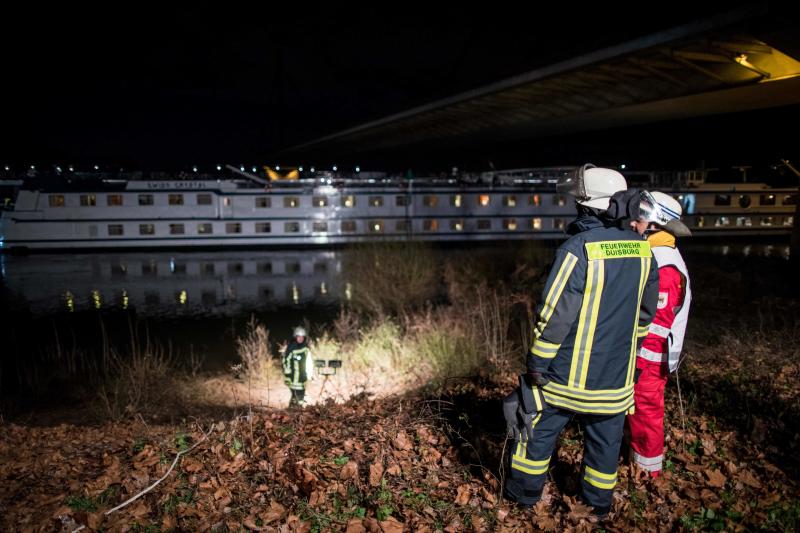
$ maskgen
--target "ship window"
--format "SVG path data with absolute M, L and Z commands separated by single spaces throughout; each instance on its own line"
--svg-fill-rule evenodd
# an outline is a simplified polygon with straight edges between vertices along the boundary
M 409 205 L 408 197 L 404 195 L 397 195 L 396 198 L 396 206 L 399 207 L 404 207 Z
M 787 216 L 785 217 L 784 218 L 784 226 L 793 226 L 793 222 L 794 218 L 793 216 Z
M 739 206 L 742 208 L 747 208 L 751 205 L 752 201 L 750 195 L 740 195 L 738 199 Z
M 242 228 L 241 227 L 241 223 L 237 223 L 235 222 L 233 223 L 226 223 L 225 225 L 226 233 L 231 234 L 236 234 L 241 233 Z
M 212 203 L 212 198 L 211 194 L 204 193 L 202 194 L 197 194 L 196 201 L 198 206 L 199 205 L 211 205 Z
M 300 203 L 300 201 L 298 197 L 284 197 L 283 202 L 283 206 L 286 208 L 295 208 L 299 207 Z
M 478 205 L 483 206 L 488 206 L 490 202 L 490 195 L 486 194 L 481 194 L 477 196 Z
M 270 233 L 271 231 L 271 223 L 269 222 L 259 222 L 255 223 L 255 232 L 258 233 Z
M 92 237 L 97 237 L 98 235 L 98 230 L 97 225 L 95 225 L 93 224 L 89 226 L 89 236 Z
M 503 199 L 503 205 L 509 207 L 515 207 L 516 205 L 516 196 L 514 195 L 505 195 Z
M 438 231 L 438 220 L 434 219 L 425 219 L 423 222 L 423 230 L 433 232 Z
M 397 220 L 395 223 L 395 231 L 400 232 L 408 232 L 410 229 L 410 224 L 408 220 Z
M 480 230 L 490 230 L 491 228 L 491 220 L 489 219 L 478 219 L 477 224 L 477 229 Z
M 697 217 L 696 218 L 696 226 L 700 228 L 704 227 L 705 221 L 703 216 L 699 216 Z
M 566 204 L 566 197 L 563 195 L 554 195 L 553 198 L 553 205 L 561 206 L 565 206 Z
M 328 231 L 328 227 L 327 222 L 321 221 L 315 221 L 312 225 L 312 231 L 315 232 L 326 232 Z
M 727 206 L 731 205 L 731 199 L 730 195 L 725 195 L 719 194 L 715 196 L 714 203 L 715 206 Z
M 463 220 L 461 219 L 452 219 L 450 222 L 450 228 L 452 231 L 456 231 L 458 232 L 463 231 L 464 227 Z
M 258 208 L 267 208 L 271 207 L 271 199 L 268 197 L 256 197 L 255 200 L 255 207 Z
M 152 194 L 139 194 L 138 197 L 138 203 L 140 206 L 149 205 L 153 205 L 154 203 L 154 198 Z
M 299 274 L 301 271 L 301 266 L 300 262 L 296 261 L 289 261 L 285 263 L 285 272 L 288 274 Z
M 185 232 L 184 224 L 169 224 L 170 234 L 175 235 L 184 234 Z
M 65 200 L 64 195 L 49 195 L 49 206 L 52 207 L 63 207 L 65 204 Z
M 154 235 L 155 233 L 155 228 L 154 224 L 140 224 L 139 227 L 139 234 L 142 235 Z
M 230 197 L 223 197 L 222 199 L 223 203 L 223 207 L 230 207 L 232 203 L 232 201 Z
M 765 206 L 772 206 L 776 205 L 776 198 L 774 194 L 761 194 L 760 197 L 760 205 Z
M 532 229 L 538 231 L 542 229 L 542 219 L 537 217 L 538 218 L 533 218 L 531 221 L 531 225 Z
M 123 196 L 120 194 L 109 194 L 111 195 L 107 195 L 107 205 L 110 206 L 122 206 L 123 204 Z
M 96 206 L 96 195 L 92 194 L 86 194 L 80 196 L 80 205 L 83 206 Z
M 259 262 L 257 265 L 257 272 L 260 274 L 271 274 L 272 272 L 272 263 L 270 262 Z
M 108 235 L 111 236 L 120 236 L 124 234 L 124 228 L 122 224 L 112 224 L 108 225 Z
M 752 226 L 752 221 L 750 217 L 737 217 L 736 220 L 736 226 L 739 227 L 748 227 Z
M 171 265 L 171 273 L 179 275 L 186 274 L 187 270 L 187 266 L 186 263 L 180 262 L 172 262 Z
M 565 223 L 564 219 L 559 218 L 555 218 L 553 221 L 553 227 L 558 230 L 563 230 L 565 227 Z
M 382 220 L 372 220 L 368 222 L 369 231 L 372 233 L 382 233 L 384 230 L 384 224 Z
M 503 225 L 504 229 L 511 231 L 515 231 L 517 228 L 517 223 L 516 219 L 511 218 L 513 219 L 503 219 Z
M 425 195 L 423 198 L 423 205 L 427 207 L 436 207 L 438 203 L 438 197 L 435 195 Z
M 728 226 L 730 225 L 730 221 L 729 217 L 723 217 L 717 217 L 715 221 L 715 226 L 718 227 Z
M 370 196 L 369 199 L 369 205 L 373 207 L 382 207 L 384 204 L 383 197 L 381 196 Z
M 262 299 L 266 300 L 270 300 L 274 298 L 274 289 L 271 287 L 273 286 L 266 285 L 260 286 L 259 291 Z
M 197 233 L 200 234 L 212 234 L 213 232 L 213 225 L 210 223 L 200 223 L 197 227 Z
M 540 206 L 541 204 L 541 197 L 539 194 L 529 195 L 529 204 L 533 206 Z
M 355 206 L 356 204 L 355 196 L 351 195 L 345 195 L 341 197 L 341 205 L 342 207 L 351 208 Z
M 202 263 L 200 266 L 200 272 L 203 277 L 211 276 L 215 276 L 215 267 L 214 263 Z
M 783 205 L 796 205 L 798 196 L 797 194 L 791 194 L 793 195 L 788 195 L 784 196 L 783 201 Z
M 169 194 L 168 197 L 168 204 L 171 205 L 184 205 L 184 201 L 183 194 Z
M 298 233 L 300 230 L 300 224 L 297 222 L 285 222 L 284 225 L 284 232 L 287 233 Z
M 314 196 L 313 199 L 313 206 L 316 207 L 326 207 L 329 205 L 328 198 L 324 196 Z
M 346 221 L 342 221 L 340 226 L 341 232 L 350 233 L 355 232 L 356 230 L 356 221 L 350 220 L 344 220 Z
M 766 217 L 761 217 L 760 224 L 762 226 L 772 226 L 774 222 L 774 218 L 770 216 Z
M 328 267 L 327 263 L 323 262 L 315 262 L 313 268 L 313 272 L 316 274 L 323 274 L 327 273 L 328 269 Z
M 112 263 L 111 268 L 111 273 L 112 279 L 116 279 L 123 278 L 127 275 L 127 266 L 123 263 Z
M 186 290 L 176 290 L 174 294 L 175 296 L 175 303 L 182 305 L 186 304 L 188 299 L 188 295 Z
M 451 196 L 451 206 L 456 207 L 461 207 L 462 203 L 462 195 L 460 194 L 456 194 Z
M 243 264 L 239 262 L 227 263 L 227 271 L 229 275 L 239 275 L 243 274 Z

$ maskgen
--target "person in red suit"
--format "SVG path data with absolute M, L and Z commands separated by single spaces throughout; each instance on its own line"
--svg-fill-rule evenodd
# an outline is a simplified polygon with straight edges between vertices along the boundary
M 681 203 L 663 192 L 643 192 L 640 207 L 640 221 L 633 224 L 639 233 L 646 235 L 659 269 L 659 295 L 656 313 L 637 356 L 636 367 L 638 378 L 634 386 L 634 413 L 627 417 L 631 438 L 632 462 L 654 477 L 660 475 L 663 463 L 664 437 L 664 391 L 669 374 L 678 370 L 691 300 L 691 289 L 689 275 L 684 261 L 676 246 L 676 237 L 688 236 L 692 233 L 680 219 L 682 212 Z

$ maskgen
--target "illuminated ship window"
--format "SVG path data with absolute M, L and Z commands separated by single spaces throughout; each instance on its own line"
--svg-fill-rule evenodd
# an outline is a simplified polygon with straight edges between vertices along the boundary
M 478 205 L 483 206 L 488 206 L 490 202 L 490 195 L 486 194 L 479 194 L 477 198 Z
M 529 195 L 529 204 L 533 206 L 541 206 L 541 197 L 539 194 Z
M 356 221 L 350 220 L 346 220 L 341 222 L 340 226 L 341 232 L 346 233 L 351 233 L 356 232 Z
M 702 228 L 703 226 L 704 228 L 705 221 L 703 216 L 700 216 L 696 217 L 696 227 Z
M 300 199 L 297 197 L 284 197 L 283 202 L 284 209 L 285 208 L 296 208 L 300 206 Z
M 196 199 L 197 206 L 198 205 L 211 205 L 212 203 L 212 195 L 210 194 L 204 193 L 202 194 L 197 194 Z
M 750 217 L 737 217 L 736 220 L 736 226 L 739 227 L 751 227 L 752 225 L 752 221 Z
M 65 200 L 64 195 L 49 195 L 49 206 L 52 207 L 63 207 L 65 204 Z
M 270 233 L 271 231 L 271 223 L 269 222 L 259 222 L 255 223 L 255 232 L 258 233 Z
M 154 235 L 155 233 L 155 228 L 154 224 L 140 224 L 139 227 L 139 234 L 142 235 Z
M 288 274 L 297 274 L 301 273 L 301 266 L 300 262 L 296 261 L 287 261 L 285 264 L 285 272 Z
M 108 235 L 111 236 L 119 236 L 124 235 L 124 228 L 122 224 L 112 224 L 108 225 Z
M 323 233 L 328 231 L 328 226 L 327 222 L 323 221 L 316 221 L 312 223 L 312 232 L 319 232 Z
M 381 207 L 384 205 L 384 201 L 382 196 L 370 196 L 369 199 L 369 205 L 372 207 Z
M 774 194 L 761 194 L 760 197 L 760 205 L 765 206 L 772 206 L 776 205 L 776 198 Z
M 726 195 L 718 194 L 719 195 L 715 195 L 714 204 L 716 206 L 727 206 L 731 205 L 731 199 L 730 195 Z
M 729 217 L 723 217 L 717 217 L 715 221 L 715 227 L 721 227 L 728 226 L 730 225 L 730 221 Z
M 370 233 L 383 233 L 384 229 L 384 222 L 381 220 L 372 220 L 368 222 L 368 223 Z
M 398 207 L 404 207 L 409 205 L 409 199 L 407 196 L 403 195 L 397 195 L 396 198 L 396 204 L 394 204 Z
M 425 195 L 423 198 L 423 205 L 427 207 L 436 207 L 438 203 L 438 197 L 435 195 Z
M 456 194 L 451 196 L 451 206 L 456 207 L 461 207 L 462 203 L 462 195 L 460 194 Z
M 299 304 L 301 297 L 301 292 L 299 287 L 294 283 L 292 283 L 291 286 L 288 286 L 286 291 L 287 295 L 287 298 L 291 300 L 295 304 Z
M 272 263 L 270 262 L 259 262 L 257 265 L 257 272 L 260 274 L 271 274 L 272 272 Z
M 169 194 L 168 197 L 168 204 L 171 205 L 184 205 L 184 199 L 183 194 Z
M 504 229 L 511 231 L 515 231 L 517 228 L 517 223 L 516 219 L 503 219 L 503 225 Z
M 185 231 L 184 224 L 170 224 L 169 227 L 170 230 L 170 234 L 175 235 L 181 235 L 185 233 Z
M 514 195 L 505 195 L 503 199 L 503 205 L 509 207 L 515 207 L 517 203 L 516 200 L 516 196 Z
M 774 217 L 769 216 L 767 217 L 761 217 L 760 224 L 762 226 L 772 226 L 774 223 Z
M 241 223 L 226 223 L 225 227 L 227 235 L 228 234 L 236 234 L 241 233 L 242 230 Z
M 187 302 L 188 298 L 188 294 L 186 290 L 180 290 L 175 292 L 175 302 L 179 304 L 180 305 L 185 305 Z
M 740 195 L 738 198 L 738 203 L 741 208 L 747 208 L 751 206 L 752 200 L 750 195 Z
M 489 219 L 478 219 L 477 224 L 477 229 L 480 230 L 490 230 L 491 228 L 491 220 Z
M 536 231 L 540 231 L 542 228 L 542 219 L 540 218 L 533 218 L 531 221 L 531 225 L 532 229 Z
M 434 219 L 425 219 L 423 222 L 423 230 L 426 231 L 433 232 L 438 231 L 438 220 Z
M 228 263 L 227 267 L 227 271 L 229 275 L 239 275 L 243 274 L 244 269 L 243 268 L 243 264 L 239 262 L 234 262 L 232 263 Z
M 255 207 L 258 208 L 267 208 L 271 207 L 271 198 L 261 196 L 263 197 L 256 197 L 255 200 Z
M 555 218 L 553 221 L 553 227 L 558 230 L 563 230 L 565 227 L 565 220 L 560 218 Z
M 793 222 L 794 218 L 793 216 L 787 216 L 785 217 L 784 218 L 784 226 L 793 226 Z
M 284 225 L 284 232 L 287 233 L 299 233 L 300 229 L 300 225 L 299 222 L 285 222 Z
M 138 197 L 138 204 L 141 206 L 150 205 L 154 205 L 154 198 L 152 194 L 139 194 Z
M 314 207 L 326 207 L 329 205 L 328 198 L 324 196 L 314 196 L 313 198 L 313 202 L 312 202 Z
M 197 226 L 197 233 L 200 234 L 212 234 L 213 232 L 213 225 L 210 223 L 199 223 Z
M 351 195 L 343 195 L 341 198 L 341 207 L 350 208 L 355 207 L 356 203 L 355 196 Z
M 553 198 L 553 205 L 560 206 L 565 206 L 566 204 L 566 197 L 563 195 L 554 195 Z
M 80 205 L 83 206 L 96 206 L 96 195 L 94 194 L 86 194 L 84 195 L 80 195 Z
M 397 220 L 395 223 L 395 231 L 400 232 L 406 232 L 410 231 L 411 226 L 410 225 L 410 221 L 408 220 Z
M 111 195 L 107 195 L 107 205 L 110 206 L 122 206 L 123 204 L 123 196 L 120 194 L 109 194 Z
M 796 205 L 798 196 L 797 194 L 791 194 L 793 195 L 788 195 L 784 196 L 783 201 L 782 200 L 783 205 Z
M 462 219 L 452 219 L 450 222 L 450 230 L 458 232 L 463 231 L 464 227 L 464 224 Z
M 223 207 L 229 207 L 232 205 L 232 201 L 230 197 L 222 197 Z

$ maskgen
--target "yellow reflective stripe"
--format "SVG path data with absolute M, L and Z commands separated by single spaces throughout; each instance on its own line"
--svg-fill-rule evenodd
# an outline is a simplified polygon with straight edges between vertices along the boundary
M 528 474 L 535 475 L 540 475 L 546 473 L 548 468 L 548 464 L 542 467 L 528 467 L 518 462 L 517 458 L 512 458 L 511 468 L 517 470 L 521 471 Z
M 585 388 L 588 374 L 588 370 L 596 328 L 600 302 L 601 301 L 604 285 L 604 267 L 605 263 L 602 259 L 597 262 L 597 282 L 594 291 L 593 301 L 590 310 L 588 329 L 586 333 L 585 342 L 583 349 L 584 359 L 581 370 L 581 377 L 579 387 Z
M 647 257 L 651 256 L 650 246 L 646 240 L 640 241 L 606 241 L 586 243 L 587 256 L 589 260 L 614 259 L 621 259 L 639 257 Z
M 637 336 L 640 337 L 644 337 L 648 335 L 649 331 L 649 325 L 644 325 L 646 326 L 640 326 L 638 327 Z
M 536 421 L 538 421 L 539 416 L 540 417 L 543 410 L 542 398 L 541 397 L 542 393 L 536 386 L 533 390 L 533 395 L 536 406 L 537 411 L 540 413 L 537 417 Z
M 651 257 L 642 257 L 640 260 L 640 278 L 636 311 L 630 350 L 628 372 L 626 385 L 632 385 L 635 371 L 636 349 L 637 345 L 640 309 L 643 292 L 649 272 Z
M 617 476 L 616 472 L 612 474 L 606 474 L 598 471 L 586 465 L 584 473 L 584 480 L 596 487 L 603 489 L 612 489 L 616 486 Z
M 583 298 L 575 340 L 568 382 L 574 387 L 585 387 L 591 350 L 597 319 L 597 314 L 604 284 L 604 261 L 593 260 L 588 262 L 587 271 L 587 285 Z
M 545 328 L 554 310 L 566 284 L 577 262 L 577 257 L 571 253 L 567 252 L 554 281 L 549 290 L 544 303 L 541 314 L 541 319 L 535 328 L 534 334 L 535 338 L 539 337 Z
M 559 344 L 550 343 L 537 338 L 534 342 L 531 352 L 534 356 L 540 357 L 546 359 L 551 359 L 556 356 L 561 345 Z
M 623 399 L 633 393 L 633 386 L 628 386 L 618 389 L 613 389 L 591 390 L 574 388 L 551 381 L 543 387 L 544 391 L 548 391 L 557 394 L 574 397 L 579 400 L 581 399 L 590 400 L 616 400 Z
M 560 407 L 577 412 L 592 414 L 617 414 L 625 411 L 633 405 L 634 401 L 633 395 L 623 400 L 616 402 L 586 402 L 576 399 L 569 399 L 551 394 L 545 391 L 544 394 L 545 399 L 550 406 Z

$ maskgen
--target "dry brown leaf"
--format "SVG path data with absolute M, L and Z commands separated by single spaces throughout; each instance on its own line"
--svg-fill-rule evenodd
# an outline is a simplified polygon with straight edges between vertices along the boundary
M 371 486 L 376 487 L 380 485 L 384 470 L 383 464 L 379 460 L 369 466 L 369 482 Z
M 763 485 L 761 483 L 750 470 L 745 469 L 738 475 L 738 480 L 752 488 L 756 489 L 760 489 Z
M 367 529 L 364 527 L 362 519 L 354 518 L 348 521 L 346 528 L 346 533 L 366 533 Z
M 350 461 L 342 467 L 339 475 L 339 479 L 344 480 L 353 479 L 357 479 L 358 469 L 358 464 L 354 461 Z
M 470 487 L 466 484 L 461 484 L 457 489 L 457 493 L 455 501 L 455 505 L 465 505 L 469 502 L 471 494 Z
M 393 442 L 395 448 L 401 451 L 407 451 L 412 449 L 413 445 L 411 441 L 407 435 L 404 431 L 400 431 L 396 436 Z
M 708 478 L 710 486 L 718 488 L 723 488 L 727 480 L 726 476 L 722 472 L 718 470 L 709 470 L 711 471 L 706 471 L 706 475 Z
M 382 533 L 402 533 L 403 531 L 404 524 L 392 517 L 390 517 L 386 520 L 379 522 Z

